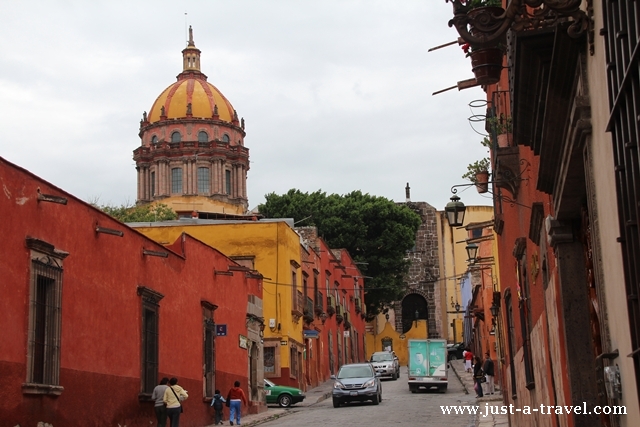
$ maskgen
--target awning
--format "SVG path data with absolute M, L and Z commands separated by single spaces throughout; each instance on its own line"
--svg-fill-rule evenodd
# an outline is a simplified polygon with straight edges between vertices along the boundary
M 309 330 L 305 329 L 304 331 L 303 329 L 303 335 L 305 339 L 309 338 L 310 339 L 315 339 L 319 338 L 319 332 L 315 330 Z

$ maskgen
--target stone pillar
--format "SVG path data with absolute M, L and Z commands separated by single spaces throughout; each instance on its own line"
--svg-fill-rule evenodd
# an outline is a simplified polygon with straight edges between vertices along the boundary
M 137 199 L 140 200 L 141 200 L 141 169 L 138 165 L 136 168 L 137 174 Z

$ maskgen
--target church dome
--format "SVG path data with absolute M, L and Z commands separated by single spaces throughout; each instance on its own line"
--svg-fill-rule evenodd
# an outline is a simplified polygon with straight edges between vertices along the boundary
M 150 110 L 147 121 L 151 124 L 164 119 L 173 119 L 190 117 L 199 118 L 216 119 L 231 123 L 237 119 L 233 106 L 215 86 L 207 82 L 207 76 L 200 71 L 200 50 L 196 48 L 193 39 L 191 28 L 189 30 L 190 35 L 188 45 L 183 51 L 183 72 L 177 76 L 177 81 L 168 87 L 157 97 Z

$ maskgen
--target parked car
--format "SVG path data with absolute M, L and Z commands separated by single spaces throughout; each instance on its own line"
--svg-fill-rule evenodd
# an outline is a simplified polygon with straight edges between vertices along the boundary
M 465 349 L 465 344 L 463 343 L 458 343 L 454 344 L 449 344 L 447 347 L 448 357 L 448 361 L 455 360 L 459 360 L 463 359 L 463 353 Z
M 378 375 L 370 363 L 360 363 L 343 365 L 336 376 L 332 375 L 331 379 L 335 380 L 332 395 L 334 409 L 337 408 L 342 404 L 357 401 L 359 402 L 371 400 L 374 405 L 378 405 L 382 400 L 382 385 Z
M 374 352 L 370 358 L 370 362 L 374 368 L 376 372 L 380 374 L 381 377 L 389 377 L 395 380 L 399 377 L 400 373 L 400 368 L 397 356 L 395 354 L 388 351 L 382 351 L 378 352 Z
M 266 404 L 277 404 L 282 407 L 288 407 L 294 404 L 302 402 L 305 398 L 305 395 L 303 391 L 297 388 L 293 387 L 276 385 L 276 384 L 267 379 L 264 379 L 264 386 L 266 397 Z

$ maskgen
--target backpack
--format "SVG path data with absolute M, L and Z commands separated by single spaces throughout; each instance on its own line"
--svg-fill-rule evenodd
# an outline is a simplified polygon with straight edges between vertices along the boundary
M 221 410 L 223 409 L 223 405 L 220 394 L 214 397 L 214 401 L 212 406 L 213 406 L 215 410 Z

